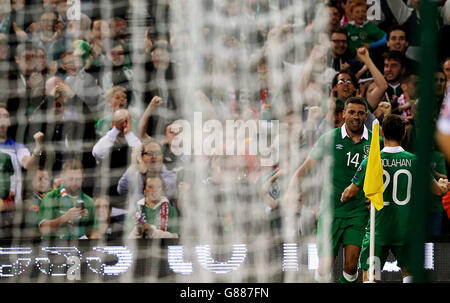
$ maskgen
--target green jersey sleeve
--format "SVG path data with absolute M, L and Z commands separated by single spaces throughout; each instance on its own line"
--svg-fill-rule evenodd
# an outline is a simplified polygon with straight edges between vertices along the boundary
M 375 24 L 371 22 L 368 22 L 367 24 L 366 31 L 370 39 L 375 41 L 370 41 L 373 42 L 377 41 L 381 39 L 382 39 L 385 34 L 386 33 Z
M 332 137 L 331 132 L 326 132 L 328 133 L 323 134 L 316 143 L 313 147 L 309 154 L 309 156 L 315 160 L 320 160 L 329 152 L 331 140 Z
M 39 224 L 44 220 L 50 220 L 54 219 L 53 214 L 53 210 L 55 202 L 54 193 L 55 195 L 56 190 L 46 194 L 42 200 L 40 206 L 37 223 Z
M 367 168 L 368 157 L 364 159 L 358 169 L 351 181 L 353 183 L 360 188 L 363 188 L 366 170 Z

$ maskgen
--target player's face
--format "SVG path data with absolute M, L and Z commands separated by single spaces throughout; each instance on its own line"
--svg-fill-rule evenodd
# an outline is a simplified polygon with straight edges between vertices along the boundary
M 157 202 L 160 200 L 163 193 L 163 186 L 162 182 L 160 178 L 148 178 L 147 181 L 146 186 L 144 190 L 145 195 L 147 199 L 153 202 Z
M 64 171 L 63 176 L 63 184 L 69 195 L 74 196 L 78 195 L 79 192 L 81 188 L 83 179 L 83 173 L 81 169 L 71 170 L 73 169 L 68 169 Z
M 344 115 L 345 123 L 348 129 L 353 133 L 357 133 L 361 132 L 364 126 L 364 122 L 366 121 L 367 115 L 366 109 L 364 105 L 359 104 L 355 104 L 349 103 L 344 111 Z
M 387 45 L 391 51 L 397 51 L 402 52 L 405 50 L 408 45 L 406 38 L 405 32 L 401 30 L 393 30 L 390 34 L 389 40 L 387 41 Z

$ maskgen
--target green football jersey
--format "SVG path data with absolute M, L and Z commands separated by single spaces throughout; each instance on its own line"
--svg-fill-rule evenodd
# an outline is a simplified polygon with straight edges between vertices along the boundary
M 344 27 L 348 34 L 348 47 L 350 51 L 353 55 L 356 54 L 356 49 L 362 47 L 362 43 L 370 43 L 378 41 L 383 38 L 386 33 L 382 30 L 375 24 L 371 22 L 367 21 L 362 26 L 358 26 L 354 24 L 348 23 Z
M 88 216 L 77 219 L 72 222 L 66 223 L 55 231 L 49 236 L 41 236 L 42 239 L 50 238 L 69 239 L 77 239 L 83 236 L 88 236 L 93 230 L 97 228 L 98 223 L 95 211 L 95 204 L 92 198 L 80 191 L 80 195 L 76 198 L 67 195 L 63 186 L 47 193 L 41 201 L 40 209 L 38 215 L 38 225 L 44 220 L 52 220 L 60 217 L 70 209 L 77 206 L 77 200 L 83 200 L 85 209 L 88 211 Z
M 322 160 L 329 156 L 331 161 L 330 166 L 331 170 L 331 185 L 324 184 L 323 189 L 320 210 L 322 213 L 328 206 L 333 212 L 334 217 L 353 217 L 367 214 L 367 209 L 364 202 L 366 198 L 362 192 L 354 200 L 347 203 L 340 202 L 341 195 L 352 179 L 361 163 L 369 154 L 371 138 L 371 133 L 365 126 L 363 135 L 360 141 L 355 144 L 351 138 L 347 134 L 344 123 L 342 127 L 331 130 L 321 136 L 310 153 L 310 157 L 316 160 Z
M 413 170 L 416 164 L 416 156 L 408 152 L 404 151 L 402 147 L 398 146 L 396 147 L 385 147 L 381 152 L 381 158 L 383 169 L 384 192 L 383 193 L 384 207 L 379 211 L 376 210 L 375 219 L 375 242 L 380 245 L 404 245 L 407 231 L 410 227 L 409 218 L 410 214 L 412 195 L 411 197 L 413 177 Z M 352 182 L 360 188 L 363 188 L 368 159 L 363 162 L 352 180 Z

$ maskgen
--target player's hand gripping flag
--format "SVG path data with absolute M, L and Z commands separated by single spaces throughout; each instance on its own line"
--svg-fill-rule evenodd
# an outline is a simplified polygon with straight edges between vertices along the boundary
M 384 207 L 383 199 L 384 186 L 383 181 L 383 170 L 381 158 L 379 135 L 379 123 L 374 123 L 373 128 L 372 135 L 371 144 L 367 166 L 363 188 L 365 194 L 370 200 L 378 211 Z

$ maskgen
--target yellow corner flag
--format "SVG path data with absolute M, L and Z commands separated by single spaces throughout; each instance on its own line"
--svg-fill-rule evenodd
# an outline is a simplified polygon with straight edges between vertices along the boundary
M 379 122 L 373 125 L 372 137 L 367 166 L 363 188 L 365 194 L 370 200 L 378 211 L 384 207 L 383 199 L 384 186 L 383 181 L 383 170 L 381 158 L 379 135 Z

